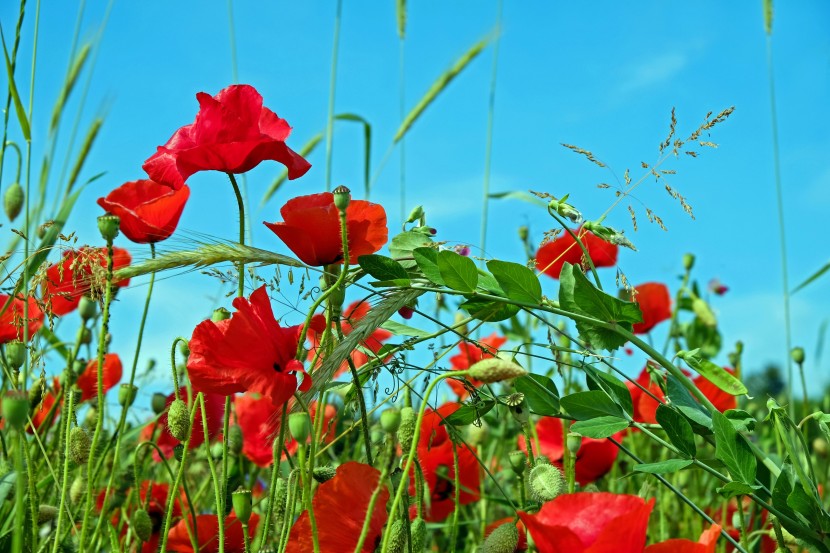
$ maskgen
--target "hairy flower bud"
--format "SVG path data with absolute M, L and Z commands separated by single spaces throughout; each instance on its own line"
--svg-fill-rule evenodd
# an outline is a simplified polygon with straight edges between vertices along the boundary
M 71 461 L 78 465 L 83 465 L 87 463 L 91 447 L 91 438 L 84 428 L 75 426 L 70 432 L 69 449 L 69 457 Z
M 128 407 L 132 406 L 137 394 L 138 388 L 137 386 L 126 383 L 120 385 L 118 393 L 118 400 L 120 405 L 124 407 Z
M 57 517 L 58 510 L 55 506 L 44 504 L 38 506 L 38 511 L 37 524 L 44 524 L 53 520 Z
M 5 212 L 10 221 L 14 221 L 23 209 L 25 197 L 23 188 L 19 182 L 14 182 L 6 190 L 3 200 Z
M 99 230 L 103 239 L 109 243 L 110 243 L 119 235 L 120 218 L 113 215 L 103 215 L 98 217 L 97 221 Z
M 228 434 L 228 445 L 229 449 L 233 454 L 238 455 L 242 452 L 244 442 L 244 438 L 242 430 L 238 424 L 234 424 L 229 427 Z
M 338 186 L 332 191 L 333 195 L 333 199 L 334 203 L 338 210 L 342 212 L 346 210 L 349 205 L 351 200 L 350 191 L 347 187 L 341 185 Z
M 380 425 L 384 431 L 390 434 L 395 434 L 398 430 L 401 424 L 401 414 L 399 410 L 393 407 L 382 412 L 380 418 Z
M 426 523 L 423 518 L 417 516 L 411 523 L 410 531 L 412 542 L 412 549 L 413 553 L 423 553 L 426 545 L 427 530 Z
M 389 530 L 390 534 L 387 551 L 390 553 L 403 553 L 406 549 L 406 529 L 401 519 L 396 519 Z
M 523 474 L 527 466 L 527 458 L 526 454 L 522 451 L 517 450 L 512 452 L 508 454 L 509 461 L 513 472 L 519 476 Z
M 401 420 L 397 433 L 398 440 L 405 453 L 410 450 L 414 436 L 417 419 L 417 415 L 412 407 L 403 407 L 400 412 Z
M 79 474 L 73 481 L 70 487 L 69 494 L 71 502 L 75 505 L 79 505 L 83 499 L 87 488 L 87 479 L 83 476 Z
M 149 541 L 152 535 L 152 521 L 147 511 L 142 508 L 135 511 L 131 519 L 131 523 L 136 536 L 143 542 Z
M 528 487 L 532 498 L 539 503 L 544 503 L 553 499 L 561 494 L 565 486 L 564 478 L 560 470 L 553 465 L 547 464 L 537 464 L 530 472 L 528 476 Z
M 506 523 L 499 526 L 494 530 L 490 534 L 479 549 L 479 553 L 512 553 L 515 551 L 519 541 L 519 534 L 518 529 L 514 523 Z
M 168 412 L 168 430 L 173 437 L 180 441 L 185 441 L 189 431 L 189 413 L 186 403 L 180 399 L 175 399 L 170 405 Z
M 313 469 L 312 475 L 315 480 L 319 483 L 323 483 L 327 481 L 332 479 L 336 474 L 336 467 L 330 466 L 318 466 Z
M 486 384 L 519 377 L 528 374 L 525 370 L 516 363 L 496 357 L 481 360 L 472 365 L 468 370 L 469 376 Z
M 251 490 L 240 487 L 232 493 L 232 503 L 235 516 L 244 524 L 247 524 L 250 519 L 252 510 L 252 497 Z

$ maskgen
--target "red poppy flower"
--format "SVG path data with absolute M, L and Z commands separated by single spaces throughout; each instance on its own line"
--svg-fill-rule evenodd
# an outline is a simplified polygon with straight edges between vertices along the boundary
M 276 234 L 301 261 L 312 266 L 322 266 L 342 262 L 343 258 L 339 212 L 333 201 L 333 193 L 326 192 L 292 198 L 279 210 L 285 222 L 263 223 Z M 350 263 L 355 265 L 359 256 L 375 253 L 387 242 L 388 233 L 385 209 L 380 205 L 361 200 L 351 200 L 347 209 L 347 226 Z
M 194 550 L 190 541 L 184 519 L 171 528 L 168 534 L 167 549 L 168 553 L 218 553 L 219 549 L 218 534 L 218 519 L 216 515 L 197 515 L 196 520 L 196 530 L 199 548 Z M 245 552 L 242 524 L 235 516 L 231 515 L 224 520 L 224 535 L 225 539 L 224 548 L 225 553 L 241 553 Z M 251 537 L 255 535 L 260 516 L 253 512 L 248 524 L 248 532 Z
M 702 376 L 698 376 L 692 380 L 696 386 L 712 403 L 721 412 L 731 409 L 737 408 L 737 397 L 724 391 Z M 736 373 L 733 368 L 723 367 L 726 371 L 733 375 Z
M 502 346 L 508 339 L 498 336 L 495 332 L 489 336 L 477 341 L 477 343 L 467 342 L 460 342 L 459 347 L 460 353 L 449 358 L 454 370 L 465 370 L 474 364 L 483 359 L 495 357 L 498 352 L 498 348 Z M 448 378 L 447 383 L 456 394 L 460 400 L 464 400 L 469 396 L 469 392 L 465 386 L 460 381 Z M 479 387 L 482 383 L 478 380 L 467 377 L 467 381 L 475 387 Z
M 85 401 L 97 397 L 97 370 L 98 364 L 97 359 L 89 361 L 83 373 L 78 376 L 77 385 L 81 392 L 81 397 L 80 401 Z M 103 385 L 104 393 L 113 388 L 121 380 L 123 372 L 122 362 L 117 354 L 106 354 L 104 358 L 103 375 Z
M 518 513 L 533 538 L 539 553 L 642 553 L 645 546 L 648 523 L 655 499 L 648 501 L 636 496 L 601 492 L 597 493 L 579 493 L 562 495 L 544 504 L 539 512 L 533 515 L 523 512 Z
M 346 551 L 354 551 L 358 542 L 371 498 L 380 477 L 379 471 L 371 466 L 353 461 L 348 461 L 337 468 L 335 477 L 319 485 L 312 501 L 312 505 L 317 523 L 317 534 L 320 553 L 340 553 Z M 364 553 L 372 553 L 380 543 L 381 534 L 388 517 L 386 507 L 389 497 L 388 491 L 384 485 L 375 504 L 371 517 L 368 534 L 360 551 Z M 310 522 L 308 512 L 304 511 L 293 525 L 289 537 L 286 553 L 306 553 L 313 550 Z
M 261 467 L 266 467 L 271 465 L 273 461 L 273 443 L 280 431 L 281 406 L 276 406 L 266 397 L 257 398 L 249 394 L 244 394 L 234 397 L 236 419 L 242 431 L 243 439 L 243 454 L 254 463 Z M 333 420 L 336 414 L 335 406 L 327 403 L 324 414 L 322 443 L 329 443 L 334 439 L 336 431 L 336 425 Z M 286 433 L 285 448 L 292 454 L 297 450 L 297 443 Z M 312 417 L 316 416 L 316 403 L 309 405 Z
M 659 398 L 659 402 L 640 388 L 630 381 L 625 381 L 632 398 L 633 410 L 633 418 L 636 422 L 653 424 L 656 423 L 656 411 L 659 405 L 665 401 L 665 396 L 662 390 L 658 384 L 654 383 L 646 367 L 641 372 L 636 381 L 641 386 L 647 389 L 654 396 Z
M 155 154 L 145 161 L 143 168 L 152 180 L 180 188 L 191 175 L 202 170 L 215 170 L 227 173 L 243 173 L 252 169 L 264 160 L 274 160 L 286 166 L 289 180 L 297 178 L 308 172 L 310 164 L 301 156 L 290 149 L 285 143 L 292 129 L 287 122 L 262 105 L 262 97 L 251 85 L 231 85 L 213 97 L 203 92 L 196 95 L 200 108 L 194 122 L 177 130 L 164 146 L 160 146 Z
M 205 412 L 207 416 L 208 437 L 210 441 L 222 432 L 225 398 L 221 395 L 209 393 L 205 393 Z M 167 431 L 167 413 L 166 408 L 164 413 L 158 418 L 158 425 L 161 430 L 157 435 L 155 441 L 166 457 L 172 456 L 174 447 L 181 443 Z M 197 407 L 189 445 L 190 449 L 196 448 L 204 443 L 205 439 L 200 408 Z M 152 439 L 156 423 L 150 423 L 141 430 L 141 440 L 146 441 Z M 182 399 L 187 401 L 187 388 L 182 386 L 179 392 Z M 165 402 L 168 408 L 175 398 L 175 394 L 170 394 Z M 155 452 L 154 458 L 158 456 Z
M 106 276 L 107 258 L 106 248 L 93 248 L 85 247 L 78 250 L 69 250 L 65 252 L 61 261 L 49 267 L 46 272 L 46 277 L 43 284 L 43 300 L 53 315 L 63 315 L 76 309 L 82 296 L 89 295 L 92 288 L 103 290 Z M 113 247 L 113 271 L 128 266 L 131 262 L 131 256 L 128 251 L 122 248 Z M 114 288 L 127 286 L 131 280 L 126 279 L 113 282 Z
M 281 327 L 274 317 L 267 291 L 264 285 L 251 294 L 250 299 L 234 298 L 233 305 L 237 310 L 230 319 L 214 322 L 210 320 L 203 321 L 195 328 L 189 345 L 191 353 L 188 359 L 189 376 L 195 390 L 225 395 L 248 391 L 268 396 L 275 405 L 283 405 L 297 389 L 298 382 L 295 372 L 305 373 L 300 363 L 295 358 L 300 330 L 299 326 Z M 311 379 L 305 375 L 299 391 L 307 391 L 311 384 Z
M 151 180 L 139 180 L 126 183 L 110 192 L 106 197 L 97 199 L 97 203 L 109 213 L 120 217 L 120 231 L 130 240 L 137 243 L 154 243 L 167 239 L 174 232 L 190 193 L 189 187 L 185 185 L 177 189 Z
M 580 448 L 577 452 L 575 467 L 575 480 L 583 486 L 596 480 L 608 472 L 612 467 L 618 455 L 618 449 L 613 443 L 606 439 L 599 440 L 583 437 Z M 539 453 L 547 457 L 550 461 L 561 469 L 564 450 L 563 424 L 561 420 L 553 417 L 543 417 L 536 424 L 536 429 L 539 441 Z M 526 442 L 524 436 L 518 436 L 518 448 L 526 452 Z M 622 432 L 613 437 L 618 440 L 622 438 Z
M 646 547 L 644 553 L 715 553 L 717 541 L 720 535 L 721 527 L 715 524 L 702 533 L 697 543 L 686 539 L 671 539 Z
M 344 311 L 341 321 L 341 329 L 344 335 L 350 334 L 356 324 L 370 312 L 370 306 L 367 301 L 361 300 L 350 304 Z M 317 356 L 316 351 L 320 345 L 320 341 L 325 330 L 325 316 L 321 314 L 313 316 L 309 329 L 308 336 L 311 346 L 308 356 L 310 362 Z M 377 354 L 385 341 L 392 337 L 392 333 L 382 328 L 377 328 L 363 341 L 358 345 L 373 354 Z M 370 361 L 369 355 L 364 351 L 357 349 L 350 355 L 356 368 L 360 368 Z M 348 362 L 344 360 L 334 374 L 332 378 L 336 378 L 349 370 Z M 318 356 L 317 368 L 322 364 L 323 359 Z
M 426 449 L 439 446 L 446 442 L 449 438 L 447 431 L 445 426 L 441 424 L 445 418 L 460 408 L 461 404 L 453 402 L 449 402 L 440 406 L 436 409 L 426 408 L 421 426 L 418 447 Z
M 0 310 L 8 301 L 9 305 L 0 314 L 0 345 L 15 340 L 23 340 L 24 312 L 24 301 L 21 297 L 16 297 L 9 302 L 10 295 L 0 294 Z M 25 300 L 28 304 L 28 317 L 25 321 L 27 323 L 28 332 L 27 337 L 30 342 L 33 337 L 43 324 L 43 314 L 34 297 L 29 297 Z
M 519 532 L 519 539 L 516 548 L 514 549 L 514 553 L 522 553 L 526 551 L 528 546 L 527 541 L 527 531 L 522 521 L 518 519 L 515 524 Z M 505 524 L 513 524 L 514 520 L 513 517 L 507 517 L 493 522 L 488 525 L 485 530 L 485 538 L 489 536 L 495 529 Z
M 654 327 L 661 322 L 670 319 L 672 314 L 670 293 L 667 287 L 661 283 L 652 282 L 634 286 L 637 293 L 634 299 L 639 306 L 642 312 L 643 322 L 633 324 L 633 334 L 643 334 L 648 332 Z
M 568 232 L 560 237 L 541 246 L 537 252 L 536 259 L 536 266 L 538 270 L 553 278 L 558 279 L 562 268 L 566 262 L 576 266 L 580 265 L 583 257 L 582 249 Z M 572 231 L 579 236 L 587 250 L 595 267 L 609 267 L 615 265 L 617 260 L 618 247 L 605 241 L 588 231 L 583 232 L 579 229 Z

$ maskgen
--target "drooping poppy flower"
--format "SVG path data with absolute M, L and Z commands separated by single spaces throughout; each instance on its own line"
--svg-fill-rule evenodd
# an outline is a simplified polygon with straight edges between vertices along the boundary
M 618 449 L 613 443 L 606 439 L 594 439 L 583 436 L 581 445 L 576 455 L 575 470 L 575 480 L 583 486 L 596 480 L 611 470 L 618 455 Z M 552 417 L 543 417 L 536 424 L 536 429 L 539 441 L 539 453 L 547 457 L 550 461 L 561 469 L 565 449 L 563 424 L 560 419 Z M 518 436 L 518 448 L 526 452 L 526 442 L 524 436 Z M 613 437 L 618 440 L 622 438 L 622 432 Z
M 536 259 L 536 269 L 553 278 L 558 280 L 562 267 L 566 262 L 576 266 L 580 266 L 583 256 L 583 252 L 579 245 L 569 233 L 565 232 L 562 236 L 541 246 L 537 252 Z M 615 265 L 617 260 L 618 247 L 605 241 L 588 231 L 582 232 L 580 228 L 572 231 L 579 236 L 586 248 L 595 267 L 609 267 Z
M 658 324 L 663 321 L 670 319 L 672 314 L 671 305 L 671 299 L 668 287 L 661 283 L 650 282 L 635 286 L 636 294 L 634 300 L 639 306 L 642 313 L 642 322 L 633 324 L 633 334 L 643 334 L 648 332 Z
M 97 373 L 98 363 L 96 358 L 88 362 L 84 372 L 79 375 L 77 381 L 77 385 L 81 392 L 81 397 L 80 401 L 85 401 L 97 397 Z M 102 372 L 103 376 L 103 389 L 105 393 L 119 383 L 123 374 L 122 362 L 117 354 L 106 354 L 104 357 L 104 363 Z
M 380 476 L 379 471 L 371 466 L 353 461 L 349 461 L 337 467 L 336 474 L 332 479 L 320 484 L 312 500 L 312 506 L 317 523 L 317 534 L 320 553 L 337 553 L 355 550 L 361 533 L 371 497 L 378 483 Z M 383 486 L 371 515 L 368 533 L 360 551 L 364 553 L 372 553 L 380 543 L 381 534 L 388 517 L 386 507 L 389 497 L 389 491 Z M 286 553 L 306 553 L 314 550 L 309 515 L 305 510 L 293 525 L 290 532 Z
M 53 315 L 64 315 L 76 309 L 82 297 L 90 294 L 94 288 L 96 296 L 102 292 L 106 281 L 107 255 L 107 248 L 93 248 L 85 247 L 78 250 L 69 250 L 64 252 L 62 260 L 47 269 L 43 287 L 43 300 Z M 127 250 L 117 247 L 113 247 L 113 271 L 126 267 L 131 263 L 131 256 Z M 114 290 L 129 285 L 130 279 L 113 281 Z
M 188 534 L 184 518 L 171 528 L 168 534 L 167 549 L 168 553 L 219 553 L 219 523 L 216 515 L 197 515 L 196 520 L 196 531 L 198 539 L 198 550 L 194 550 Z M 234 515 L 229 515 L 224 521 L 224 553 L 244 553 L 244 538 L 242 524 Z M 259 514 L 253 513 L 248 523 L 249 538 L 254 536 L 259 522 Z
M 112 191 L 105 197 L 97 199 L 97 203 L 109 213 L 120 218 L 120 231 L 130 240 L 137 243 L 154 243 L 167 239 L 174 232 L 190 194 L 190 188 L 185 185 L 177 189 L 151 180 L 138 180 L 125 183 Z
M 267 398 L 263 397 L 257 398 L 250 394 L 242 394 L 234 398 L 236 419 L 242 431 L 243 439 L 243 447 L 242 452 L 247 458 L 260 467 L 266 467 L 271 465 L 273 461 L 273 442 L 278 436 L 280 429 L 281 412 L 282 406 L 276 406 Z M 334 420 L 336 413 L 335 406 L 326 403 L 324 414 L 322 438 L 322 443 L 330 443 L 335 437 L 336 427 Z M 286 450 L 292 454 L 297 450 L 297 443 L 286 431 L 285 444 Z M 316 416 L 317 403 L 313 403 L 309 407 L 312 417 Z
M 343 312 L 341 322 L 341 330 L 345 336 L 350 334 L 359 321 L 365 317 L 370 311 L 370 304 L 364 300 L 351 303 Z M 317 366 L 321 365 L 323 360 L 317 353 L 325 328 L 325 315 L 317 314 L 312 319 L 307 337 L 312 344 L 307 358 L 311 361 L 316 357 L 318 361 Z M 382 328 L 377 328 L 364 340 L 360 342 L 359 346 L 376 355 L 385 341 L 392 337 L 392 333 Z M 371 360 L 369 355 L 360 349 L 355 349 L 350 356 L 357 370 Z M 344 360 L 335 372 L 332 378 L 336 378 L 349 370 L 348 361 Z
M 720 535 L 721 527 L 715 524 L 708 529 L 703 531 L 697 543 L 687 539 L 671 539 L 658 543 L 646 547 L 644 553 L 715 553 L 718 539 Z
M 191 352 L 187 363 L 190 380 L 195 390 L 225 395 L 248 391 L 268 396 L 275 405 L 282 405 L 298 390 L 297 371 L 305 375 L 299 389 L 306 392 L 311 384 L 310 378 L 306 375 L 300 362 L 295 359 L 300 331 L 300 326 L 281 327 L 275 319 L 265 285 L 251 293 L 250 299 L 237 297 L 233 302 L 236 311 L 230 319 L 214 322 L 210 320 L 203 321 L 194 330 L 189 346 Z
M 285 222 L 263 223 L 276 234 L 301 261 L 312 266 L 322 266 L 343 262 L 343 256 L 339 212 L 333 201 L 333 193 L 326 192 L 292 198 L 279 210 Z M 380 205 L 361 200 L 351 200 L 346 211 L 350 264 L 356 264 L 359 256 L 376 253 L 387 241 L 388 233 L 385 209 Z
M 586 493 L 564 494 L 545 504 L 537 514 L 519 512 L 519 516 L 529 531 L 540 553 L 642 553 L 645 546 L 648 522 L 654 503 L 654 498 L 648 501 L 636 496 L 603 492 L 599 493 Z
M 522 553 L 526 551 L 528 546 L 527 541 L 527 531 L 522 521 L 520 520 L 514 522 L 519 532 L 519 539 L 517 545 L 514 550 L 514 553 Z M 484 536 L 487 537 L 495 530 L 499 527 L 505 524 L 513 524 L 514 520 L 511 516 L 506 518 L 500 519 L 488 524 L 485 530 Z
M 194 122 L 177 130 L 164 146 L 158 147 L 156 153 L 144 162 L 143 168 L 152 180 L 180 188 L 190 176 L 199 171 L 214 170 L 229 173 L 243 173 L 249 171 L 265 160 L 274 160 L 286 166 L 289 179 L 295 179 L 306 173 L 310 167 L 309 163 L 285 144 L 291 130 L 287 122 L 263 105 L 263 98 L 251 85 L 232 85 L 222 90 L 215 97 L 203 92 L 196 95 L 200 108 Z
M 737 397 L 722 390 L 703 376 L 697 376 L 692 380 L 696 386 L 712 403 L 721 412 L 731 409 L 737 408 Z M 727 372 L 733 375 L 735 374 L 734 368 L 724 367 Z
M 28 305 L 28 313 L 25 312 L 24 301 L 21 297 L 16 297 L 10 300 L 10 295 L 0 294 L 0 310 L 8 303 L 9 304 L 0 315 L 0 345 L 15 340 L 23 340 L 24 334 L 23 327 L 27 326 L 27 337 L 29 342 L 43 325 L 43 314 L 34 297 L 29 297 L 25 300 Z
M 165 410 L 156 423 L 150 423 L 143 428 L 141 434 L 141 441 L 151 440 L 157 424 L 160 429 L 154 441 L 168 459 L 173 453 L 174 447 L 181 442 L 173 437 L 167 429 L 167 411 Z M 205 393 L 205 413 L 207 417 L 208 439 L 211 440 L 221 433 L 223 424 L 224 408 L 225 399 L 223 395 L 209 393 Z M 202 421 L 201 409 L 197 407 L 191 432 L 189 448 L 193 449 L 203 444 L 205 439 Z M 179 392 L 182 399 L 187 401 L 187 388 L 182 386 Z M 175 400 L 175 394 L 170 394 L 166 400 L 167 408 Z M 156 458 L 157 453 L 153 452 Z
M 460 342 L 459 347 L 460 353 L 451 357 L 450 362 L 454 370 L 466 370 L 474 364 L 483 359 L 495 357 L 499 348 L 508 340 L 494 333 L 477 341 L 477 343 L 467 342 Z M 456 394 L 460 400 L 464 400 L 469 396 L 469 392 L 465 386 L 460 381 L 448 378 L 447 382 L 450 387 Z M 474 378 L 466 377 L 467 381 L 475 387 L 479 387 L 482 383 Z

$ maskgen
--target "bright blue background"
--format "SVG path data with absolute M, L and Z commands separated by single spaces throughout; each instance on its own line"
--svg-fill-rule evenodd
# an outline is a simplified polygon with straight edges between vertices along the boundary
M 783 364 L 785 351 L 765 34 L 760 2 L 647 2 L 505 2 L 498 66 L 491 190 L 539 190 L 570 198 L 589 217 L 599 216 L 614 200 L 612 192 L 594 187 L 616 177 L 558 145 L 564 141 L 591 150 L 621 177 L 627 167 L 639 179 L 641 161 L 654 162 L 676 106 L 680 135 L 687 136 L 709 112 L 736 105 L 735 114 L 711 135 L 719 150 L 697 149 L 702 157 L 670 161 L 663 167 L 679 171 L 669 181 L 695 208 L 693 222 L 653 179 L 635 191 L 640 230 L 634 233 L 623 204 L 610 215 L 609 223 L 625 230 L 640 252 L 622 252 L 619 265 L 633 284 L 655 280 L 675 285 L 683 252 L 697 253 L 695 275 L 702 284 L 717 276 L 730 291 L 713 302 L 725 334 L 724 356 L 737 338 L 745 342 L 745 368 L 756 371 L 769 362 Z M 215 0 L 166 2 L 115 2 L 100 44 L 82 122 L 104 112 L 107 120 L 81 178 L 108 172 L 84 193 L 69 226 L 86 242 L 98 243 L 95 199 L 125 181 L 142 178 L 141 163 L 180 126 L 193 121 L 198 91 L 214 94 L 233 81 L 227 4 Z M 828 262 L 830 251 L 820 225 L 830 207 L 829 123 L 830 36 L 826 1 L 776 3 L 773 45 L 791 288 Z M 406 138 L 407 208 L 422 203 L 441 240 L 477 244 L 479 237 L 489 86 L 494 51 L 492 45 L 461 74 L 417 122 Z M 268 105 L 295 128 L 289 144 L 296 149 L 325 128 L 335 7 L 334 2 L 238 2 L 233 5 L 240 82 L 256 85 Z M 400 123 L 399 54 L 394 2 L 344 1 L 335 111 L 360 114 L 373 124 L 373 173 Z M 437 77 L 472 44 L 495 29 L 496 2 L 409 2 L 405 55 L 406 107 L 412 107 Z M 218 304 L 230 306 L 214 281 L 197 274 L 159 280 L 142 358 L 156 357 L 164 366 L 172 337 L 185 335 Z M 34 168 L 39 166 L 48 119 L 66 70 L 78 7 L 43 3 L 34 98 Z M 177 236 L 161 249 L 191 248 L 204 238 L 234 239 L 236 219 L 232 193 L 223 174 L 200 173 L 189 180 L 193 191 Z M 794 342 L 807 348 L 809 384 L 814 393 L 827 382 L 828 357 L 816 363 L 819 327 L 829 314 L 828 276 L 792 297 Z M 487 255 L 522 262 L 516 227 L 527 223 L 536 242 L 554 224 L 542 210 L 521 201 L 492 201 Z M 324 189 L 323 145 L 309 158 L 314 167 L 304 178 L 287 184 L 265 208 L 252 210 L 255 245 L 286 253 L 286 248 L 259 222 L 279 220 L 278 207 L 290 197 Z M 347 184 L 359 198 L 362 187 L 362 131 L 356 124 L 339 123 L 334 136 L 334 184 Z M 115 312 L 114 345 L 128 368 L 134 346 L 134 330 L 146 290 L 141 279 L 120 294 Z M 392 231 L 399 227 L 399 150 L 394 150 L 370 197 L 387 207 Z M 35 5 L 29 2 L 17 84 L 27 100 Z M 247 177 L 253 207 L 282 166 L 266 162 Z M 90 2 L 82 16 L 81 38 L 93 39 L 106 11 L 105 2 Z M 8 41 L 18 12 L 14 2 L 3 2 L 0 17 Z M 667 234 L 645 220 L 643 204 L 660 215 L 670 230 Z M 65 151 L 73 114 L 63 126 L 58 152 Z M 118 239 L 141 259 L 148 250 Z M 79 87 L 69 105 L 74 115 L 83 88 Z M 613 287 L 613 270 L 603 271 L 608 286 Z M 546 292 L 555 293 L 555 284 L 544 277 Z M 290 312 L 287 320 L 296 325 L 300 316 Z M 636 370 L 643 359 L 626 361 Z M 7 166 L 3 186 L 12 177 Z M 170 389 L 165 380 L 153 387 Z

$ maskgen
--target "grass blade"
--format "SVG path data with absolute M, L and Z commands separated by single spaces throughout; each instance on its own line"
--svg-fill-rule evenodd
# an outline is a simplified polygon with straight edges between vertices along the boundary
M 75 184 L 103 123 L 103 118 L 95 118 L 87 133 L 82 146 L 72 170 L 67 185 L 67 193 L 70 193 Z
M 15 108 L 21 130 L 26 141 L 31 141 L 31 136 L 30 125 L 16 86 L 14 78 L 14 71 L 7 50 L 4 36 L 2 30 L 2 26 L 0 26 L 0 41 L 2 41 L 8 80 L 8 86 Z
M 260 207 L 263 207 L 274 195 L 286 180 L 288 172 L 285 169 L 272 183 L 264 195 L 260 203 Z M 318 133 L 311 138 L 298 152 L 301 156 L 306 157 L 312 153 L 322 140 L 324 136 L 323 133 Z
M 396 9 L 397 29 L 399 37 L 402 41 L 405 37 L 406 25 L 407 19 L 406 4 L 406 0 L 396 0 Z
M 53 109 L 50 125 L 50 133 L 55 130 L 59 122 L 63 109 L 77 82 L 78 77 L 88 58 L 91 50 L 91 46 L 88 42 L 82 48 L 75 58 Z
M 814 273 L 803 282 L 793 289 L 790 293 L 791 295 L 802 289 L 816 280 L 829 271 L 830 271 L 830 261 Z
M 371 138 L 372 134 L 372 129 L 370 123 L 364 118 L 358 115 L 351 113 L 346 113 L 335 116 L 336 120 L 350 121 L 362 124 L 364 129 L 364 184 L 365 196 L 369 197 L 370 175 Z

